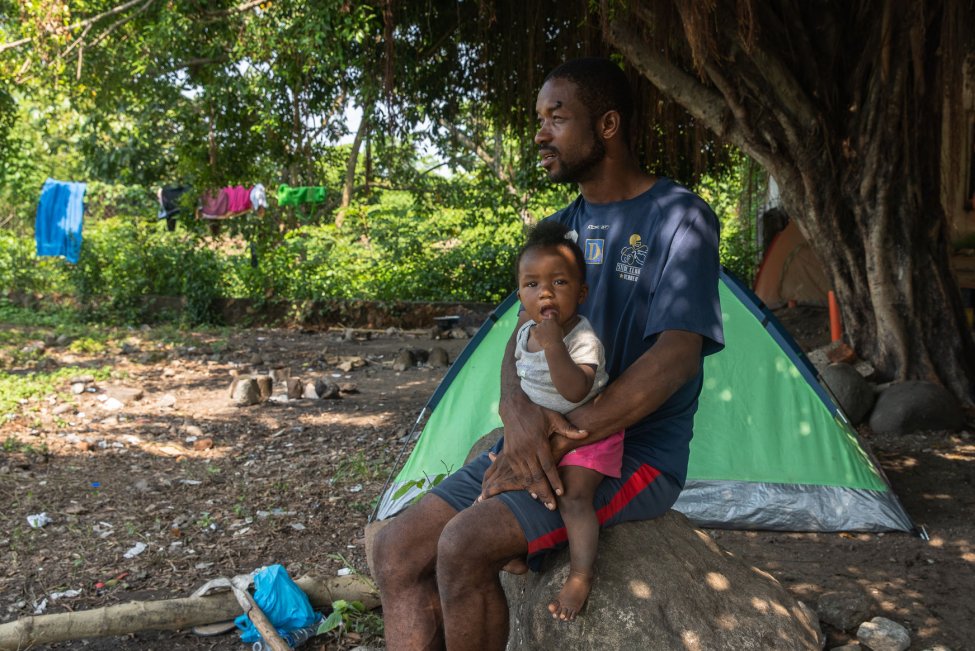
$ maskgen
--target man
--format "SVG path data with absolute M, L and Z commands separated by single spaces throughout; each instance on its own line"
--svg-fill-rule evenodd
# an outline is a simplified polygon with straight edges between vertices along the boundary
M 684 482 L 693 418 L 702 384 L 702 357 L 723 347 L 718 297 L 717 220 L 704 201 L 672 182 L 643 173 L 630 149 L 627 132 L 632 116 L 630 89 L 621 69 L 606 59 L 583 59 L 565 63 L 548 75 L 537 97 L 538 131 L 535 137 L 543 167 L 552 181 L 578 184 L 580 197 L 554 217 L 574 229 L 586 257 L 590 298 L 581 309 L 605 345 L 610 384 L 596 399 L 564 417 L 535 405 L 522 392 L 514 369 L 513 342 L 509 343 L 502 367 L 500 412 L 506 436 L 493 450 L 455 473 L 381 531 L 376 543 L 376 575 L 381 590 L 388 649 L 504 649 L 508 635 L 508 608 L 499 579 L 499 570 L 523 571 L 526 562 L 537 568 L 541 555 L 564 544 L 566 535 L 556 508 L 556 496 L 563 492 L 556 461 L 570 450 L 625 429 L 623 474 L 619 479 L 605 478 L 596 495 L 601 525 L 658 517 L 673 505 Z

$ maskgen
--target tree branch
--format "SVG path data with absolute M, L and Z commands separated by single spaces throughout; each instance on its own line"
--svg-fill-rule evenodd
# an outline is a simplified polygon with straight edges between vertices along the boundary
M 227 9 L 206 12 L 204 15 L 213 20 L 239 13 L 243 13 L 260 5 L 268 0 L 252 0 L 241 5 Z
M 86 27 L 106 17 L 120 13 L 144 1 L 142 0 L 129 0 L 129 1 L 97 15 L 75 23 L 69 26 L 50 31 L 47 33 L 56 33 L 69 32 L 79 28 Z M 26 37 L 26 38 L 0 45 L 0 53 L 29 43 L 37 37 Z M 149 5 L 150 3 L 155 0 L 150 0 Z
M 684 107 L 689 113 L 721 138 L 740 145 L 743 139 L 721 94 L 703 85 L 691 75 L 678 68 L 652 47 L 647 47 L 647 42 L 636 29 L 625 21 L 625 17 L 609 19 L 605 7 L 601 13 L 607 40 L 614 45 L 639 72 L 662 92 Z

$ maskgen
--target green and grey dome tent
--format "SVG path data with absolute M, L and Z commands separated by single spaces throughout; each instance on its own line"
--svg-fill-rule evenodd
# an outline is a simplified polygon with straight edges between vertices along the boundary
M 751 292 L 727 272 L 722 272 L 719 287 L 726 341 L 726 349 L 705 359 L 704 386 L 695 420 L 686 486 L 674 508 L 702 527 L 796 531 L 917 531 L 879 466 L 819 379 L 815 369 L 771 312 Z M 377 508 L 376 517 L 383 520 L 401 511 L 445 474 L 460 468 L 474 441 L 502 424 L 497 413 L 502 356 L 517 319 L 518 303 L 514 293 L 498 306 L 461 354 L 419 416 L 414 431 L 423 423 L 422 432 L 404 466 L 386 487 Z

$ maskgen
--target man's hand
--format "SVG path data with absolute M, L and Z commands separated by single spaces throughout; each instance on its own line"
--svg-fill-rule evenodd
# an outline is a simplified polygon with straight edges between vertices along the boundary
M 528 490 L 534 498 L 540 501 L 552 511 L 556 508 L 555 496 L 564 493 L 558 471 L 557 460 L 553 456 L 549 438 L 555 433 L 571 439 L 583 439 L 588 434 L 573 427 L 562 415 L 538 406 L 525 398 L 515 409 L 506 409 L 504 449 L 501 454 L 491 458 L 493 462 L 486 472 L 482 484 L 481 500 L 512 490 Z

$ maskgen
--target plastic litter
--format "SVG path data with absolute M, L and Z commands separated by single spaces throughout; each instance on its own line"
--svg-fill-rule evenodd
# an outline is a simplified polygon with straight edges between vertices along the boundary
M 129 559 L 133 558 L 139 555 L 144 552 L 147 547 L 146 543 L 138 542 L 132 547 L 123 554 L 124 558 Z
M 322 619 L 322 615 L 314 611 L 307 596 L 290 577 L 284 567 L 279 564 L 259 569 L 254 576 L 254 601 L 267 617 L 283 639 L 293 647 L 306 640 L 314 634 L 318 621 Z M 245 613 L 237 618 L 234 622 L 241 631 L 241 640 L 248 645 L 262 640 L 261 635 Z M 306 636 L 298 631 L 311 628 L 311 634 Z M 253 649 L 257 650 L 269 648 L 263 644 L 259 647 L 254 644 Z
M 27 521 L 30 526 L 35 529 L 42 528 L 48 524 L 52 523 L 54 521 L 44 512 L 27 516 Z

